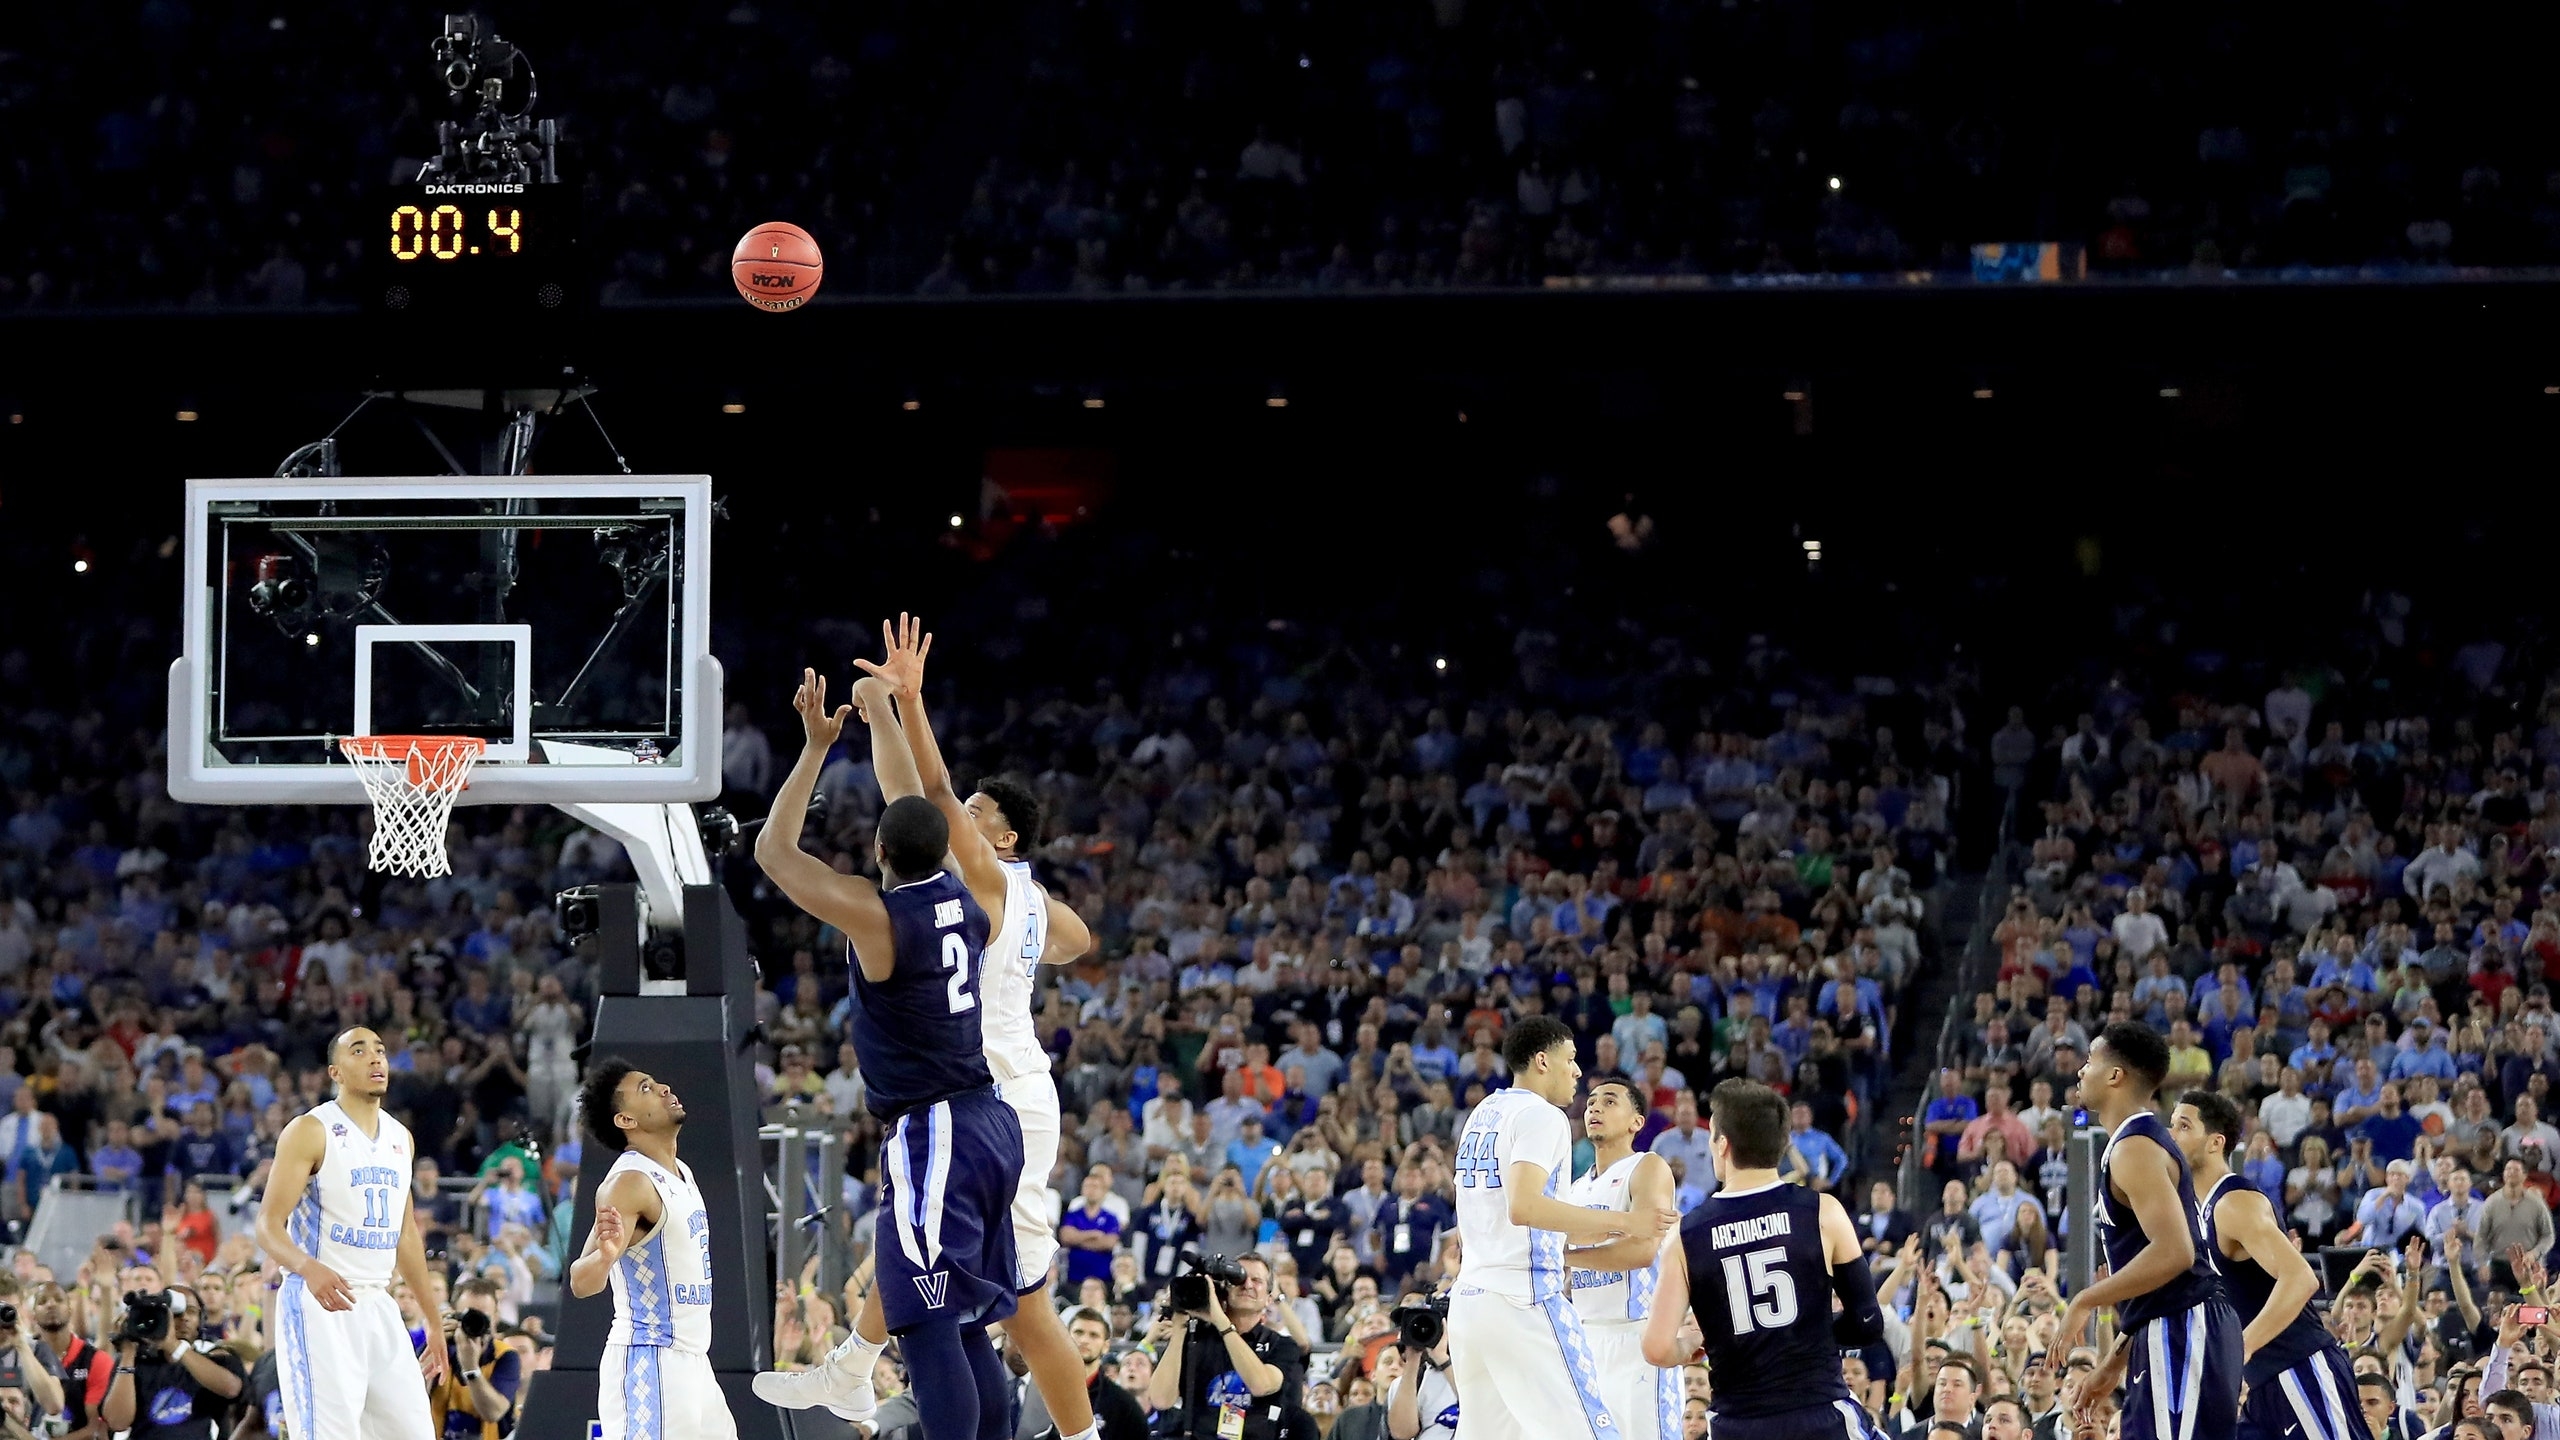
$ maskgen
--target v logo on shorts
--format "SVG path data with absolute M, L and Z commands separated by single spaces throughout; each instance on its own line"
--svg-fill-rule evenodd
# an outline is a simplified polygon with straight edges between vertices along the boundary
M 948 1272 L 937 1271 L 912 1277 L 927 1308 L 932 1309 L 942 1309 L 947 1302 L 949 1278 Z

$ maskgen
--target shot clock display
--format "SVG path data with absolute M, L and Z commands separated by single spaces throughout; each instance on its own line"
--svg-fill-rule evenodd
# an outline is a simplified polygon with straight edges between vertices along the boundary
M 523 205 L 503 204 L 482 208 L 446 203 L 429 206 L 402 204 L 391 210 L 388 251 L 395 262 L 450 262 L 481 255 L 521 256 L 528 246 Z
M 586 297 L 579 259 L 578 194 L 569 186 L 462 182 L 397 188 L 379 196 L 364 243 L 371 283 L 367 287 L 370 307 L 388 314 L 433 318 L 536 316 L 578 309 Z

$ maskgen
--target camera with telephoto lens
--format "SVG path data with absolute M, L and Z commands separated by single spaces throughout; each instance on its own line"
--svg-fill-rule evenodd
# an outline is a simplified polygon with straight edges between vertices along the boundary
M 123 1297 L 123 1318 L 113 1338 L 116 1342 L 131 1342 L 146 1348 L 157 1346 L 170 1331 L 172 1311 L 171 1296 L 165 1293 L 127 1292 Z
M 1400 1305 L 1391 1311 L 1388 1318 L 1396 1327 L 1400 1347 L 1427 1354 L 1436 1348 L 1445 1336 L 1449 1302 L 1445 1295 L 1432 1295 L 1420 1301 Z
M 458 1329 L 462 1335 L 476 1342 L 484 1341 L 489 1337 L 491 1326 L 489 1317 L 477 1309 L 462 1309 L 457 1316 Z
M 1223 1290 L 1246 1283 L 1247 1277 L 1239 1263 L 1223 1255 L 1214 1255 L 1202 1258 L 1186 1252 L 1179 1257 L 1185 1272 L 1172 1278 L 1169 1285 L 1169 1304 L 1179 1313 L 1194 1315 L 1205 1314 L 1209 1306 L 1210 1286 L 1215 1281 Z

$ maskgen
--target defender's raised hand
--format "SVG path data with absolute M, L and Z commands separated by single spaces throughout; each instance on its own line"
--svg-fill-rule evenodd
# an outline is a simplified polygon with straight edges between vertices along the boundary
M 895 621 L 883 620 L 884 660 L 877 663 L 857 658 L 853 663 L 867 674 L 885 681 L 902 701 L 920 696 L 926 658 L 929 654 L 933 636 L 923 630 L 920 618 L 902 611 Z

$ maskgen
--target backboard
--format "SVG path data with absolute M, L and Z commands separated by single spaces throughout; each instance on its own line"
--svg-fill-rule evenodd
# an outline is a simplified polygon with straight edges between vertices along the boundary
M 525 477 L 191 479 L 188 483 L 183 654 L 170 669 L 170 793 L 190 803 L 367 803 L 363 786 L 335 742 L 362 734 L 476 735 L 489 746 L 458 803 L 686 802 L 715 798 L 720 788 L 721 669 L 709 652 L 710 480 L 704 476 Z

